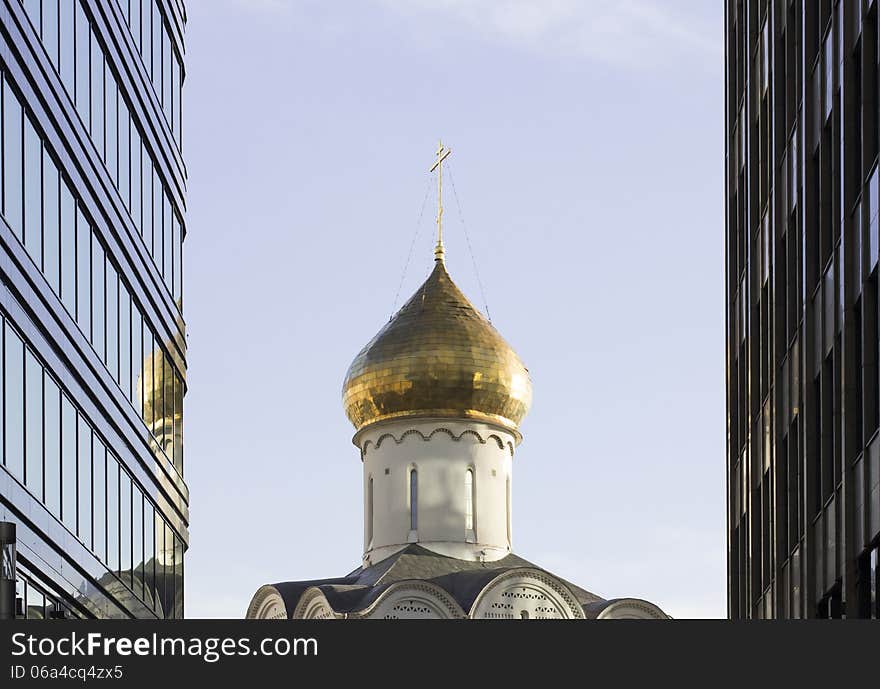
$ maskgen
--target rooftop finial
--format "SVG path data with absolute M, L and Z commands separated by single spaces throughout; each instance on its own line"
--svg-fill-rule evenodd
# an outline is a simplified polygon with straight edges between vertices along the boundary
M 437 158 L 429 171 L 437 170 L 438 174 L 438 201 L 437 226 L 437 243 L 434 250 L 435 261 L 443 262 L 445 253 L 442 238 L 442 217 L 443 213 L 442 198 L 442 163 L 451 153 L 451 149 L 445 148 L 440 140 L 436 154 Z

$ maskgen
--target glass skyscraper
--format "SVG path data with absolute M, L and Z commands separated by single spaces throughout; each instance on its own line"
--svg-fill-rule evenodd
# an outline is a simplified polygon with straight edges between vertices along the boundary
M 17 526 L 19 613 L 26 617 L 175 618 L 183 616 L 184 556 L 188 540 L 188 489 L 183 477 L 183 402 L 185 390 L 186 349 L 183 317 L 183 254 L 186 169 L 180 152 L 185 10 L 180 0 L 0 0 L 0 91 L 2 186 L 0 329 L 0 450 L 0 518 Z
M 878 296 L 878 149 L 880 145 L 878 0 L 725 0 L 726 301 L 727 345 L 728 609 L 732 618 L 880 617 L 878 554 L 880 550 L 880 347 Z

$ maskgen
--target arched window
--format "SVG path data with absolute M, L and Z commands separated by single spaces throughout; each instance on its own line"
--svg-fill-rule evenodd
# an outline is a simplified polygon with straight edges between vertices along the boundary
M 418 475 L 416 469 L 411 469 L 410 474 L 410 528 L 412 531 L 416 531 L 418 527 Z
M 473 469 L 467 468 L 465 475 L 465 529 L 470 537 L 474 529 L 474 474 Z
M 374 528 L 374 484 L 371 476 L 368 483 L 367 510 L 368 511 L 367 518 L 367 542 L 368 546 L 372 544 Z

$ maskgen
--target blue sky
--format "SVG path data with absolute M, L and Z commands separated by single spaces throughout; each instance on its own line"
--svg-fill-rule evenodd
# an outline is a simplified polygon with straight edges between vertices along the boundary
M 351 359 L 389 318 L 414 236 L 398 308 L 432 268 L 434 191 L 418 223 L 438 137 L 454 151 L 449 161 L 461 210 L 450 193 L 444 205 L 448 269 L 475 305 L 483 302 L 461 220 L 466 228 L 493 321 L 531 371 L 535 398 L 514 463 L 513 534 L 515 552 L 603 597 L 638 596 L 654 601 L 675 617 L 723 617 L 725 610 L 723 183 L 723 4 L 691 0 L 383 0 L 334 3 L 274 0 L 188 0 L 184 148 L 188 169 L 185 311 L 188 328 L 188 394 L 186 400 L 186 477 L 191 490 L 191 544 L 187 561 L 187 616 L 240 618 L 257 586 L 275 581 L 340 576 L 358 566 L 362 550 L 362 469 L 341 404 L 341 383 Z

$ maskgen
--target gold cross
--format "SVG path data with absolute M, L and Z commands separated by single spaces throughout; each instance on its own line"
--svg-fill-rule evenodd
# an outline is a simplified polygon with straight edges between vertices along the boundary
M 442 217 L 443 213 L 442 198 L 442 163 L 451 153 L 451 149 L 445 148 L 440 140 L 436 154 L 437 158 L 430 170 L 432 172 L 436 169 L 438 172 L 438 200 L 437 229 L 437 243 L 434 251 L 435 261 L 443 262 L 444 258 L 444 248 L 442 240 Z

